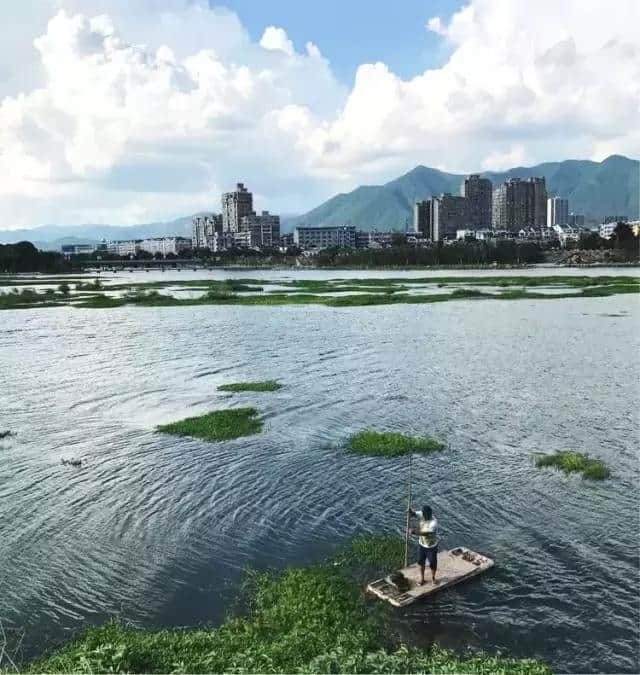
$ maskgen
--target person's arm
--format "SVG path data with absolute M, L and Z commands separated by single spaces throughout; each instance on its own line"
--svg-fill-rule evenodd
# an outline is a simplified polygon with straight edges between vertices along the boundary
M 408 513 L 410 517 L 417 517 L 421 514 L 420 513 L 419 511 L 415 511 L 410 507 L 408 507 Z

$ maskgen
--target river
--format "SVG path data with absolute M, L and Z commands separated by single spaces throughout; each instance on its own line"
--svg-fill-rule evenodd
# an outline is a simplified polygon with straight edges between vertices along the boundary
M 0 312 L 0 427 L 17 435 L 0 441 L 0 618 L 5 629 L 23 631 L 26 657 L 64 639 L 81 626 L 116 616 L 140 626 L 183 626 L 222 621 L 245 565 L 279 567 L 322 559 L 354 534 L 402 531 L 408 459 L 363 458 L 345 453 L 345 438 L 364 428 L 430 435 L 447 441 L 446 451 L 414 459 L 415 504 L 430 503 L 445 531 L 444 546 L 466 545 L 496 559 L 492 572 L 398 615 L 406 639 L 423 645 L 434 639 L 457 650 L 468 647 L 548 660 L 556 670 L 575 672 L 637 672 L 640 611 L 638 600 L 640 514 L 638 444 L 640 309 L 637 296 L 619 295 L 606 298 L 459 301 L 434 304 L 339 308 L 319 306 L 205 306 L 89 310 L 67 307 Z M 265 422 L 262 434 L 216 445 L 157 434 L 153 426 L 227 406 L 257 406 Z M 579 450 L 603 459 L 613 471 L 610 480 L 596 483 L 532 466 L 534 451 Z M 296 276 L 288 271 L 109 274 L 119 282 L 234 276 L 275 279 Z M 215 390 L 222 383 L 277 378 L 286 386 L 274 393 L 224 394 Z M 331 272 L 304 272 L 305 278 L 403 276 L 402 272 Z M 68 457 L 82 457 L 82 470 L 60 464 Z M 513 274 L 558 274 L 557 269 Z M 596 274 L 625 274 L 627 270 L 600 270 Z

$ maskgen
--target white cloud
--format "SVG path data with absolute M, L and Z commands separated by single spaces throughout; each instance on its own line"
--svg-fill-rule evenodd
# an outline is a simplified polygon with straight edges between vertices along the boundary
M 0 228 L 52 222 L 135 222 L 168 218 L 217 205 L 219 191 L 242 179 L 254 189 L 264 207 L 287 212 L 312 207 L 321 199 L 359 184 L 389 179 L 419 163 L 457 172 L 571 157 L 601 158 L 614 152 L 640 155 L 640 49 L 636 36 L 640 6 L 635 0 L 617 0 L 615 12 L 606 0 L 538 0 L 535 7 L 523 0 L 473 0 L 446 22 L 435 16 L 426 25 L 448 41 L 452 55 L 444 66 L 403 81 L 384 63 L 361 64 L 350 92 L 337 82 L 319 48 L 311 42 L 299 53 L 282 27 L 267 26 L 259 43 L 252 42 L 235 14 L 221 8 L 210 8 L 205 0 L 149 0 L 144 3 L 112 0 L 24 0 L 33 12 L 36 63 L 22 58 L 24 91 L 16 90 L 17 77 L 1 78 L 8 53 L 0 51 L 0 128 Z
M 294 47 L 292 42 L 288 37 L 286 33 L 282 28 L 273 26 L 268 26 L 265 30 L 260 41 L 260 45 L 264 48 L 270 50 L 279 50 L 290 56 L 294 55 Z

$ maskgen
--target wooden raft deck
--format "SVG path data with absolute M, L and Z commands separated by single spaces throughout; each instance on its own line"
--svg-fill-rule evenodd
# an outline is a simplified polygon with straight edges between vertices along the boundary
M 450 550 L 439 551 L 438 555 L 437 584 L 431 583 L 431 572 L 427 564 L 425 572 L 425 584 L 420 586 L 420 571 L 419 564 L 415 563 L 399 571 L 409 580 L 410 586 L 408 591 L 402 592 L 384 578 L 371 582 L 367 587 L 367 591 L 398 607 L 404 607 L 420 599 L 430 595 L 482 573 L 494 566 L 494 560 L 463 547 L 457 547 Z

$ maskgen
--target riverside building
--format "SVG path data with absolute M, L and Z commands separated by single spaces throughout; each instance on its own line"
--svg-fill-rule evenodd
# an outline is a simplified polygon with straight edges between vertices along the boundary
M 356 230 L 355 226 L 330 226 L 326 227 L 296 227 L 294 231 L 294 244 L 303 249 L 318 249 L 331 247 L 348 248 L 355 248 L 356 244 Z
M 493 186 L 491 181 L 486 178 L 481 178 L 479 174 L 471 174 L 465 180 L 461 187 L 461 192 L 467 201 L 467 212 L 468 222 L 471 228 L 478 229 L 486 229 L 491 228 L 492 220 L 492 206 Z
M 505 230 L 516 233 L 522 228 L 528 228 L 543 229 L 546 224 L 546 207 L 547 201 L 546 182 L 544 177 L 534 177 L 527 179 L 514 177 L 506 181 L 495 190 L 493 196 L 493 225 L 495 229 Z

